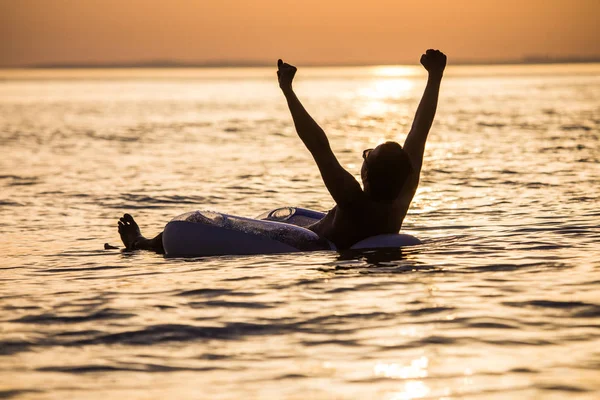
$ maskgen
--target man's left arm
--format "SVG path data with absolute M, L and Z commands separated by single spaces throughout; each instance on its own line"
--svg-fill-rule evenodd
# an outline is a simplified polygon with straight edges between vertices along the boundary
M 336 203 L 341 206 L 348 205 L 354 201 L 363 194 L 360 185 L 352 175 L 342 167 L 334 154 L 324 131 L 313 119 L 303 106 L 292 88 L 292 82 L 297 70 L 294 66 L 284 63 L 279 59 L 278 64 L 278 73 L 279 84 L 286 99 L 292 116 L 297 133 L 313 157 L 319 169 L 325 185 Z

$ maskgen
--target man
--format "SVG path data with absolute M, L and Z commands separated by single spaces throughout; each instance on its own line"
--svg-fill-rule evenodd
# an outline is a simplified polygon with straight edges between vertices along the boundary
M 287 101 L 298 135 L 311 153 L 319 169 L 324 182 L 337 205 L 323 219 L 308 228 L 336 245 L 339 250 L 347 249 L 357 242 L 368 237 L 380 234 L 398 233 L 418 185 L 426 140 L 434 119 L 441 81 L 446 64 L 446 57 L 441 51 L 429 49 L 419 60 L 428 73 L 428 81 L 409 133 L 402 148 L 397 142 L 387 142 L 363 152 L 363 162 L 361 173 L 363 188 L 351 174 L 342 167 L 333 153 L 325 133 L 304 108 L 291 87 L 297 68 L 279 59 L 277 73 L 280 87 Z M 128 250 L 139 249 L 152 250 L 163 253 L 162 233 L 152 239 L 143 238 L 136 222 L 129 214 L 125 214 L 118 223 L 122 241 Z

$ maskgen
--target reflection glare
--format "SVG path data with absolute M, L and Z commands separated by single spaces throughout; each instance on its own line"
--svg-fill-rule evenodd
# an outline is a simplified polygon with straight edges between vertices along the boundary
M 428 366 L 428 358 L 424 356 L 417 359 L 413 360 L 409 366 L 403 366 L 396 363 L 377 363 L 374 368 L 374 372 L 376 376 L 382 376 L 387 378 L 402 379 L 424 378 L 428 376 L 427 368 Z
M 362 97 L 366 97 L 372 99 L 397 99 L 406 97 L 410 91 L 414 87 L 414 83 L 412 80 L 405 78 L 400 78 L 396 79 L 377 79 L 370 85 L 359 92 Z
M 402 391 L 393 393 L 389 399 L 392 400 L 406 400 L 424 398 L 430 394 L 431 390 L 423 381 L 408 381 L 404 383 L 404 388 Z

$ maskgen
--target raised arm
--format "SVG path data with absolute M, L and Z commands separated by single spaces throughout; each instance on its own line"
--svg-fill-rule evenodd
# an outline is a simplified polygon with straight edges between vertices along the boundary
M 319 169 L 325 185 L 336 203 L 342 207 L 349 206 L 363 194 L 360 185 L 353 176 L 342 167 L 333 153 L 324 131 L 307 112 L 294 92 L 292 86 L 292 82 L 296 72 L 297 68 L 278 59 L 278 69 L 277 73 L 280 87 L 287 101 L 297 133 L 313 157 Z
M 442 78 L 446 63 L 446 57 L 441 51 L 428 49 L 422 56 L 420 62 L 428 72 L 428 81 L 423 96 L 419 105 L 410 131 L 404 143 L 404 148 L 411 159 L 417 179 L 421 169 L 426 140 L 434 119 L 437 107 L 439 91 Z

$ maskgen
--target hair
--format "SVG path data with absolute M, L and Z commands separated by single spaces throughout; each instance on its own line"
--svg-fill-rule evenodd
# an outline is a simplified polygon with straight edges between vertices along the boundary
M 367 174 L 366 179 L 369 185 L 369 191 L 372 198 L 377 201 L 392 201 L 399 195 L 402 188 L 408 177 L 412 171 L 412 166 L 408 154 L 398 143 L 389 141 L 378 146 L 379 149 L 376 154 L 370 154 L 365 161 Z

